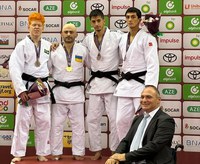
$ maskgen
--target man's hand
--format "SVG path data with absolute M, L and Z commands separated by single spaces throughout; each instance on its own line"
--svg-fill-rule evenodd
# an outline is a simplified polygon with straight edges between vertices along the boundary
M 109 158 L 119 161 L 125 161 L 126 160 L 125 157 L 125 153 L 123 154 L 116 153 L 114 154 Z
M 119 164 L 119 161 L 115 160 L 116 159 L 109 158 L 106 162 L 105 164 Z
M 59 45 L 59 43 L 52 43 L 52 45 L 50 47 L 50 51 L 55 51 Z
M 29 97 L 26 91 L 23 92 L 19 94 L 19 98 L 21 99 L 23 103 L 27 102 L 29 99 Z

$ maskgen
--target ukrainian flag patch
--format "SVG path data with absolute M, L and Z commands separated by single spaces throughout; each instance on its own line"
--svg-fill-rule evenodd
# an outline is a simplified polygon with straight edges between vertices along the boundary
M 75 55 L 75 61 L 78 62 L 82 62 L 82 56 Z

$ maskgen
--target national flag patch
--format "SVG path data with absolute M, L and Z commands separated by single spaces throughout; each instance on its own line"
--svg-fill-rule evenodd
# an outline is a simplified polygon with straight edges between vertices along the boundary
M 44 48 L 44 53 L 45 53 L 49 55 L 50 51 L 45 49 Z
M 78 62 L 82 62 L 82 56 L 75 55 L 75 61 Z
M 153 43 L 151 42 L 149 42 L 149 46 L 153 46 Z

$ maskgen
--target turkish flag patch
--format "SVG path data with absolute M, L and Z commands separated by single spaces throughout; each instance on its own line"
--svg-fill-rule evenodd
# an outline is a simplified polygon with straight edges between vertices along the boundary
M 149 42 L 149 46 L 153 46 L 153 43 L 151 42 Z

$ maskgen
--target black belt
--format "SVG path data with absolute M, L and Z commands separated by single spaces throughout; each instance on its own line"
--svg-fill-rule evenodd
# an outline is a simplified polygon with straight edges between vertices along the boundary
M 122 72 L 122 76 L 121 74 L 122 78 L 118 81 L 122 81 L 124 79 L 128 81 L 132 79 L 137 81 L 138 82 L 142 83 L 143 85 L 145 81 L 142 79 L 138 77 L 143 76 L 145 75 L 147 71 L 143 71 L 141 72 L 135 73 L 133 74 L 129 72 L 125 73 Z
M 28 90 L 28 83 L 31 82 L 35 82 L 38 78 L 35 77 L 31 75 L 24 73 L 22 75 L 22 79 L 27 81 L 26 85 L 25 85 Z M 40 78 L 42 81 L 47 83 L 50 93 L 52 104 L 56 103 L 55 102 L 55 99 L 51 88 L 48 82 L 46 81 L 48 81 L 48 77 L 44 77 L 46 78 Z
M 96 72 L 92 71 L 91 72 L 92 77 L 89 79 L 88 83 L 89 85 L 91 81 L 96 77 L 100 78 L 104 77 L 109 79 L 113 81 L 117 84 L 118 82 L 118 80 L 111 75 L 118 75 L 118 70 L 114 70 L 116 71 L 109 71 L 105 72 L 99 71 Z
M 55 87 L 62 86 L 68 88 L 76 86 L 84 86 L 85 85 L 84 82 L 80 81 L 74 82 L 62 82 L 55 80 L 54 82 L 55 84 L 52 89 L 52 91 Z

